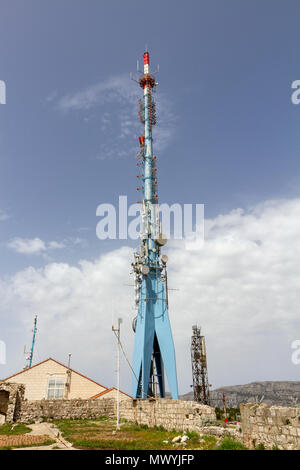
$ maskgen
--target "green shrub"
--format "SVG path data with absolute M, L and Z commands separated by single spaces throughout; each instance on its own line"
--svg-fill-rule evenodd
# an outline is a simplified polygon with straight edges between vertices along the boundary
M 146 424 L 141 424 L 140 427 L 142 429 L 149 429 L 148 425 Z
M 241 442 L 233 440 L 234 439 L 229 438 L 225 438 L 222 442 L 218 447 L 219 450 L 247 450 L 247 449 Z
M 265 450 L 265 447 L 263 443 L 262 443 L 258 444 L 258 446 L 256 448 L 256 450 Z
M 158 425 L 160 426 L 154 426 L 153 430 L 154 428 L 155 430 L 164 432 L 167 431 L 162 425 Z
M 200 436 L 199 435 L 196 431 L 186 431 L 185 433 L 189 438 L 191 440 L 198 440 Z

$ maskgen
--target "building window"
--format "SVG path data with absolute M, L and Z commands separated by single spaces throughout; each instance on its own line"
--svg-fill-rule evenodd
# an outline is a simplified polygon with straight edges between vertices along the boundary
M 50 399 L 60 399 L 64 398 L 65 382 L 66 381 L 62 378 L 56 377 L 52 377 L 48 379 L 48 387 L 47 398 Z

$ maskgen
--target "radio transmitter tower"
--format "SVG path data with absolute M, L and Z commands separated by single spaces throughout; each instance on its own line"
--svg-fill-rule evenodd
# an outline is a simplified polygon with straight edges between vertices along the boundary
M 133 327 L 135 334 L 133 365 L 134 376 L 132 393 L 134 398 L 145 398 L 156 395 L 156 385 L 158 385 L 160 397 L 165 397 L 165 391 L 164 368 L 166 373 L 171 394 L 173 399 L 178 399 L 178 391 L 175 352 L 168 312 L 168 294 L 166 265 L 168 260 L 167 256 L 160 253 L 167 240 L 162 234 L 157 191 L 157 179 L 156 158 L 153 154 L 152 126 L 156 124 L 155 104 L 152 97 L 153 90 L 157 84 L 154 77 L 150 73 L 149 54 L 146 50 L 143 56 L 144 60 L 144 72 L 138 82 L 143 91 L 143 98 L 139 100 L 139 117 L 144 126 L 144 133 L 139 139 L 139 149 L 137 166 L 140 170 L 138 191 L 142 192 L 142 209 L 141 240 L 139 251 L 134 256 L 133 268 L 135 275 L 135 298 L 137 314 L 133 322 Z
M 191 350 L 192 368 L 193 378 L 194 400 L 203 404 L 208 405 L 210 404 L 210 398 L 208 378 L 207 367 L 207 361 L 205 341 L 205 337 L 201 335 L 201 330 L 195 324 L 192 328 L 193 332 L 191 343 Z

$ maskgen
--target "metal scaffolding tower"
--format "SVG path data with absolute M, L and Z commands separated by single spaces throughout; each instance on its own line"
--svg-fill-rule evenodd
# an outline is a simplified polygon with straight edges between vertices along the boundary
M 192 327 L 193 333 L 191 343 L 191 352 L 192 366 L 193 380 L 194 400 L 203 404 L 210 405 L 210 398 L 207 365 L 206 349 L 205 342 L 205 337 L 201 335 L 201 329 L 195 325 Z

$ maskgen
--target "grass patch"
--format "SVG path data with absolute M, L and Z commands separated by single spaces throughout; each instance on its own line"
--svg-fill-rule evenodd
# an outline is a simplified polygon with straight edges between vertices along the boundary
M 168 431 L 162 426 L 157 426 L 151 429 L 146 425 L 141 425 L 124 421 L 121 422 L 121 429 L 116 432 L 116 420 L 109 418 L 98 420 L 57 420 L 55 423 L 62 433 L 63 437 L 74 445 L 74 447 L 82 449 L 145 450 L 176 450 L 211 449 L 215 447 L 216 443 L 216 437 L 210 436 L 200 437 L 198 433 L 194 432 L 188 432 L 184 433 L 189 437 L 185 445 L 181 443 L 176 445 L 171 441 L 175 436 L 183 435 L 183 432 L 173 431 Z
M 225 438 L 221 443 L 220 445 L 215 448 L 218 450 L 247 450 L 247 447 L 243 444 L 240 442 L 230 438 Z
M 13 435 L 23 435 L 27 433 L 31 432 L 31 428 L 28 427 L 24 424 L 9 424 L 7 423 L 0 426 L 0 435 L 10 436 Z

